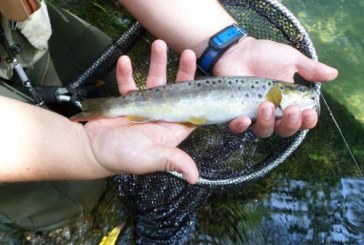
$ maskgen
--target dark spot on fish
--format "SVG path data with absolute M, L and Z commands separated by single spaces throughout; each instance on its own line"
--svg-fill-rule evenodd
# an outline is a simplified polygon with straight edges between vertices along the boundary
M 255 86 L 253 85 L 250 86 L 252 87 L 250 88 L 255 89 Z
M 231 86 L 232 85 L 232 81 L 229 80 L 228 82 Z
M 239 85 L 238 90 L 241 90 L 241 87 Z
M 257 81 L 254 82 L 257 84 L 259 84 L 261 82 L 257 80 Z
M 237 83 L 239 83 L 239 80 L 237 79 L 234 81 Z
M 263 83 L 262 87 L 264 91 L 266 88 L 266 87 Z
M 212 81 L 212 84 L 215 85 L 216 83 L 216 81 Z
M 159 92 L 161 90 L 158 88 L 154 90 L 157 92 Z
M 262 94 L 258 94 L 258 98 L 262 99 L 261 98 L 264 96 Z
M 234 98 L 234 95 L 232 93 L 231 98 Z
M 218 80 L 218 84 L 219 82 L 221 85 L 222 81 L 223 80 Z
M 272 86 L 272 82 L 269 81 L 268 84 L 270 86 Z
M 188 85 L 191 86 L 192 84 L 192 82 L 188 82 Z
M 201 85 L 201 83 L 197 83 L 197 86 L 200 87 Z
M 244 80 L 239 81 L 243 84 L 245 83 Z
M 251 96 L 248 94 L 246 94 L 245 97 L 249 98 Z
M 211 82 L 208 80 L 206 80 L 205 83 L 208 84 Z
M 282 86 L 279 87 L 281 88 L 279 89 L 284 90 L 284 87 Z

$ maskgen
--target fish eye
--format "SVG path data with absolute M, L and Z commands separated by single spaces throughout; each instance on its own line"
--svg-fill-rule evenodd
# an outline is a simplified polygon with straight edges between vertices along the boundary
M 307 87 L 302 85 L 300 85 L 297 87 L 297 91 L 298 91 L 302 93 L 306 92 L 307 91 Z

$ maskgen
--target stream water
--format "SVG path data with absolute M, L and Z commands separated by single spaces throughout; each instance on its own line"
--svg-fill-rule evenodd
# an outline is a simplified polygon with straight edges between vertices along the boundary
M 306 27 L 315 46 L 320 60 L 335 67 L 339 70 L 339 76 L 334 82 L 324 85 L 324 90 L 333 95 L 342 104 L 364 125 L 364 106 L 362 101 L 364 97 L 364 75 L 363 66 L 364 42 L 362 39 L 364 20 L 362 16 L 364 9 L 364 0 L 358 0 L 354 1 L 346 0 L 329 1 L 327 0 L 283 0 L 282 2 L 295 14 L 302 24 Z

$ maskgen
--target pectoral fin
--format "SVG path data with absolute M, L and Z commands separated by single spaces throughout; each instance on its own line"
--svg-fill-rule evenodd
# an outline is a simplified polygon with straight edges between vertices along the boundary
M 192 116 L 189 118 L 189 122 L 195 125 L 199 125 L 198 126 L 206 124 L 207 120 L 205 117 L 198 117 Z
M 282 99 L 282 92 L 278 86 L 274 85 L 275 86 L 272 86 L 266 95 L 266 100 L 272 102 L 277 108 L 280 104 Z

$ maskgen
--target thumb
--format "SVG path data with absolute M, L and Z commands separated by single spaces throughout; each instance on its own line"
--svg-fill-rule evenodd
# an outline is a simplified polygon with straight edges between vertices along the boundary
M 168 171 L 175 171 L 182 174 L 186 181 L 191 184 L 195 184 L 198 180 L 199 176 L 198 170 L 194 161 L 187 153 L 178 148 L 162 146 L 160 145 L 155 148 L 155 154 L 160 155 L 154 159 L 159 162 L 155 164 L 159 170 Z
M 311 81 L 315 81 L 322 82 L 334 80 L 337 76 L 338 75 L 338 71 L 336 69 L 324 64 L 317 61 L 314 61 L 305 56 L 302 55 L 299 59 L 298 66 L 297 64 L 298 72 L 304 79 Z

